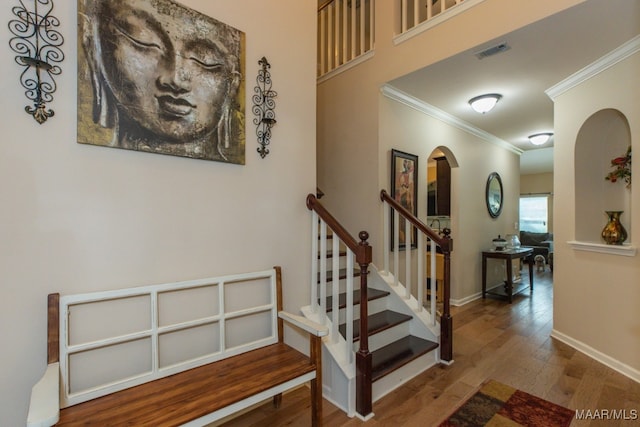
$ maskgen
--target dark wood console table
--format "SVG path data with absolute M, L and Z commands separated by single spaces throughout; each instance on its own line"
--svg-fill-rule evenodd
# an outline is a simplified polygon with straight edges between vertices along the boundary
M 529 267 L 529 290 L 533 290 L 533 248 L 517 248 L 515 249 L 509 249 L 501 251 L 492 250 L 482 251 L 482 298 L 484 299 L 487 294 L 496 295 L 506 297 L 509 303 L 512 303 L 512 296 L 527 288 L 522 282 L 514 288 L 513 277 L 513 272 L 512 261 L 515 259 L 526 259 Z M 491 289 L 487 290 L 487 258 L 504 259 L 506 263 L 507 277 L 504 286 L 500 285 Z

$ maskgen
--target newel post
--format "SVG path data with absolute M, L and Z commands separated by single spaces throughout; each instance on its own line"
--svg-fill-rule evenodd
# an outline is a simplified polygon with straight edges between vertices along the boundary
M 453 324 L 450 312 L 450 298 L 451 276 L 451 265 L 450 265 L 453 242 L 447 233 L 443 236 L 444 239 L 442 247 L 444 256 L 444 275 L 443 279 L 444 283 L 443 304 L 443 310 L 440 321 L 441 323 L 441 343 L 440 356 L 442 361 L 451 362 L 453 359 Z
M 368 242 L 369 235 L 366 231 L 362 231 L 358 234 L 360 239 L 358 252 L 355 256 L 360 268 L 360 314 L 359 349 L 356 355 L 356 410 L 364 419 L 372 415 L 372 355 L 369 350 L 368 345 L 368 290 L 367 285 L 368 269 L 372 259 L 372 249 Z

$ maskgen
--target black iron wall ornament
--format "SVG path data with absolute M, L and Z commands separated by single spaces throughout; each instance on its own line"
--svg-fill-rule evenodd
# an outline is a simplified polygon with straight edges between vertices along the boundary
M 271 128 L 276 124 L 275 115 L 275 98 L 278 94 L 271 89 L 272 85 L 271 76 L 269 71 L 270 65 L 266 58 L 262 57 L 258 62 L 261 66 L 257 78 L 257 85 L 254 90 L 253 101 L 253 111 L 256 116 L 254 123 L 257 127 L 256 132 L 257 138 L 260 145 L 257 150 L 261 157 L 265 158 L 269 151 L 267 147 L 270 143 L 271 133 Z
M 57 64 L 64 59 L 64 55 L 60 47 L 64 41 L 62 35 L 56 28 L 60 26 L 59 19 L 51 15 L 54 5 L 52 0 L 31 0 L 32 6 L 29 10 L 22 0 L 19 0 L 20 6 L 13 7 L 12 12 L 17 18 L 10 21 L 8 25 L 14 36 L 9 41 L 10 48 L 17 54 L 15 61 L 25 68 L 20 77 L 21 85 L 26 89 L 25 94 L 27 98 L 33 102 L 33 106 L 26 106 L 25 111 L 33 116 L 36 121 L 41 124 L 54 115 L 53 110 L 46 108 L 46 104 L 52 101 L 56 86 L 54 76 L 61 74 L 61 69 Z

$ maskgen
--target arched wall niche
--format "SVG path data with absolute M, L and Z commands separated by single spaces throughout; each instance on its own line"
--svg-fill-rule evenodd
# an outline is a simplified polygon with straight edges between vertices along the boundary
M 601 238 L 601 232 L 608 219 L 604 211 L 623 210 L 622 223 L 631 237 L 631 193 L 623 181 L 613 183 L 604 179 L 611 170 L 611 160 L 624 155 L 627 149 L 631 144 L 631 135 L 629 123 L 625 115 L 617 109 L 603 109 L 590 116 L 583 124 L 578 133 L 575 146 L 575 239 L 580 242 L 604 244 Z M 625 243 L 630 243 L 630 238 Z

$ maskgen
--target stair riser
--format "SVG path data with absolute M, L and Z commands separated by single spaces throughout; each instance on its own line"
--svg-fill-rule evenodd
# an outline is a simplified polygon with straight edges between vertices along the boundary
M 438 363 L 436 360 L 437 351 L 434 350 L 418 358 L 374 382 L 372 389 L 373 402 L 375 402 L 401 385 Z
M 340 279 L 338 285 L 338 293 L 346 293 L 347 283 L 346 277 L 345 279 Z M 333 281 L 327 279 L 326 288 L 327 296 L 333 295 Z M 353 286 L 354 290 L 360 288 L 360 278 L 361 277 L 357 276 L 353 278 Z M 319 293 L 321 284 L 319 282 L 318 287 L 318 291 Z
M 390 344 L 400 339 L 401 338 L 410 334 L 409 322 L 404 322 L 390 328 L 375 334 L 369 336 L 368 348 L 371 352 Z M 358 351 L 360 343 L 357 340 L 354 344 L 354 351 Z
M 369 315 L 377 313 L 386 310 L 387 308 L 386 298 L 379 298 L 368 302 L 368 313 Z M 347 307 L 339 310 L 339 323 L 342 324 L 346 322 L 346 313 Z M 354 306 L 353 319 L 356 320 L 360 318 L 360 308 L 359 304 Z M 329 316 L 332 313 L 328 313 Z

